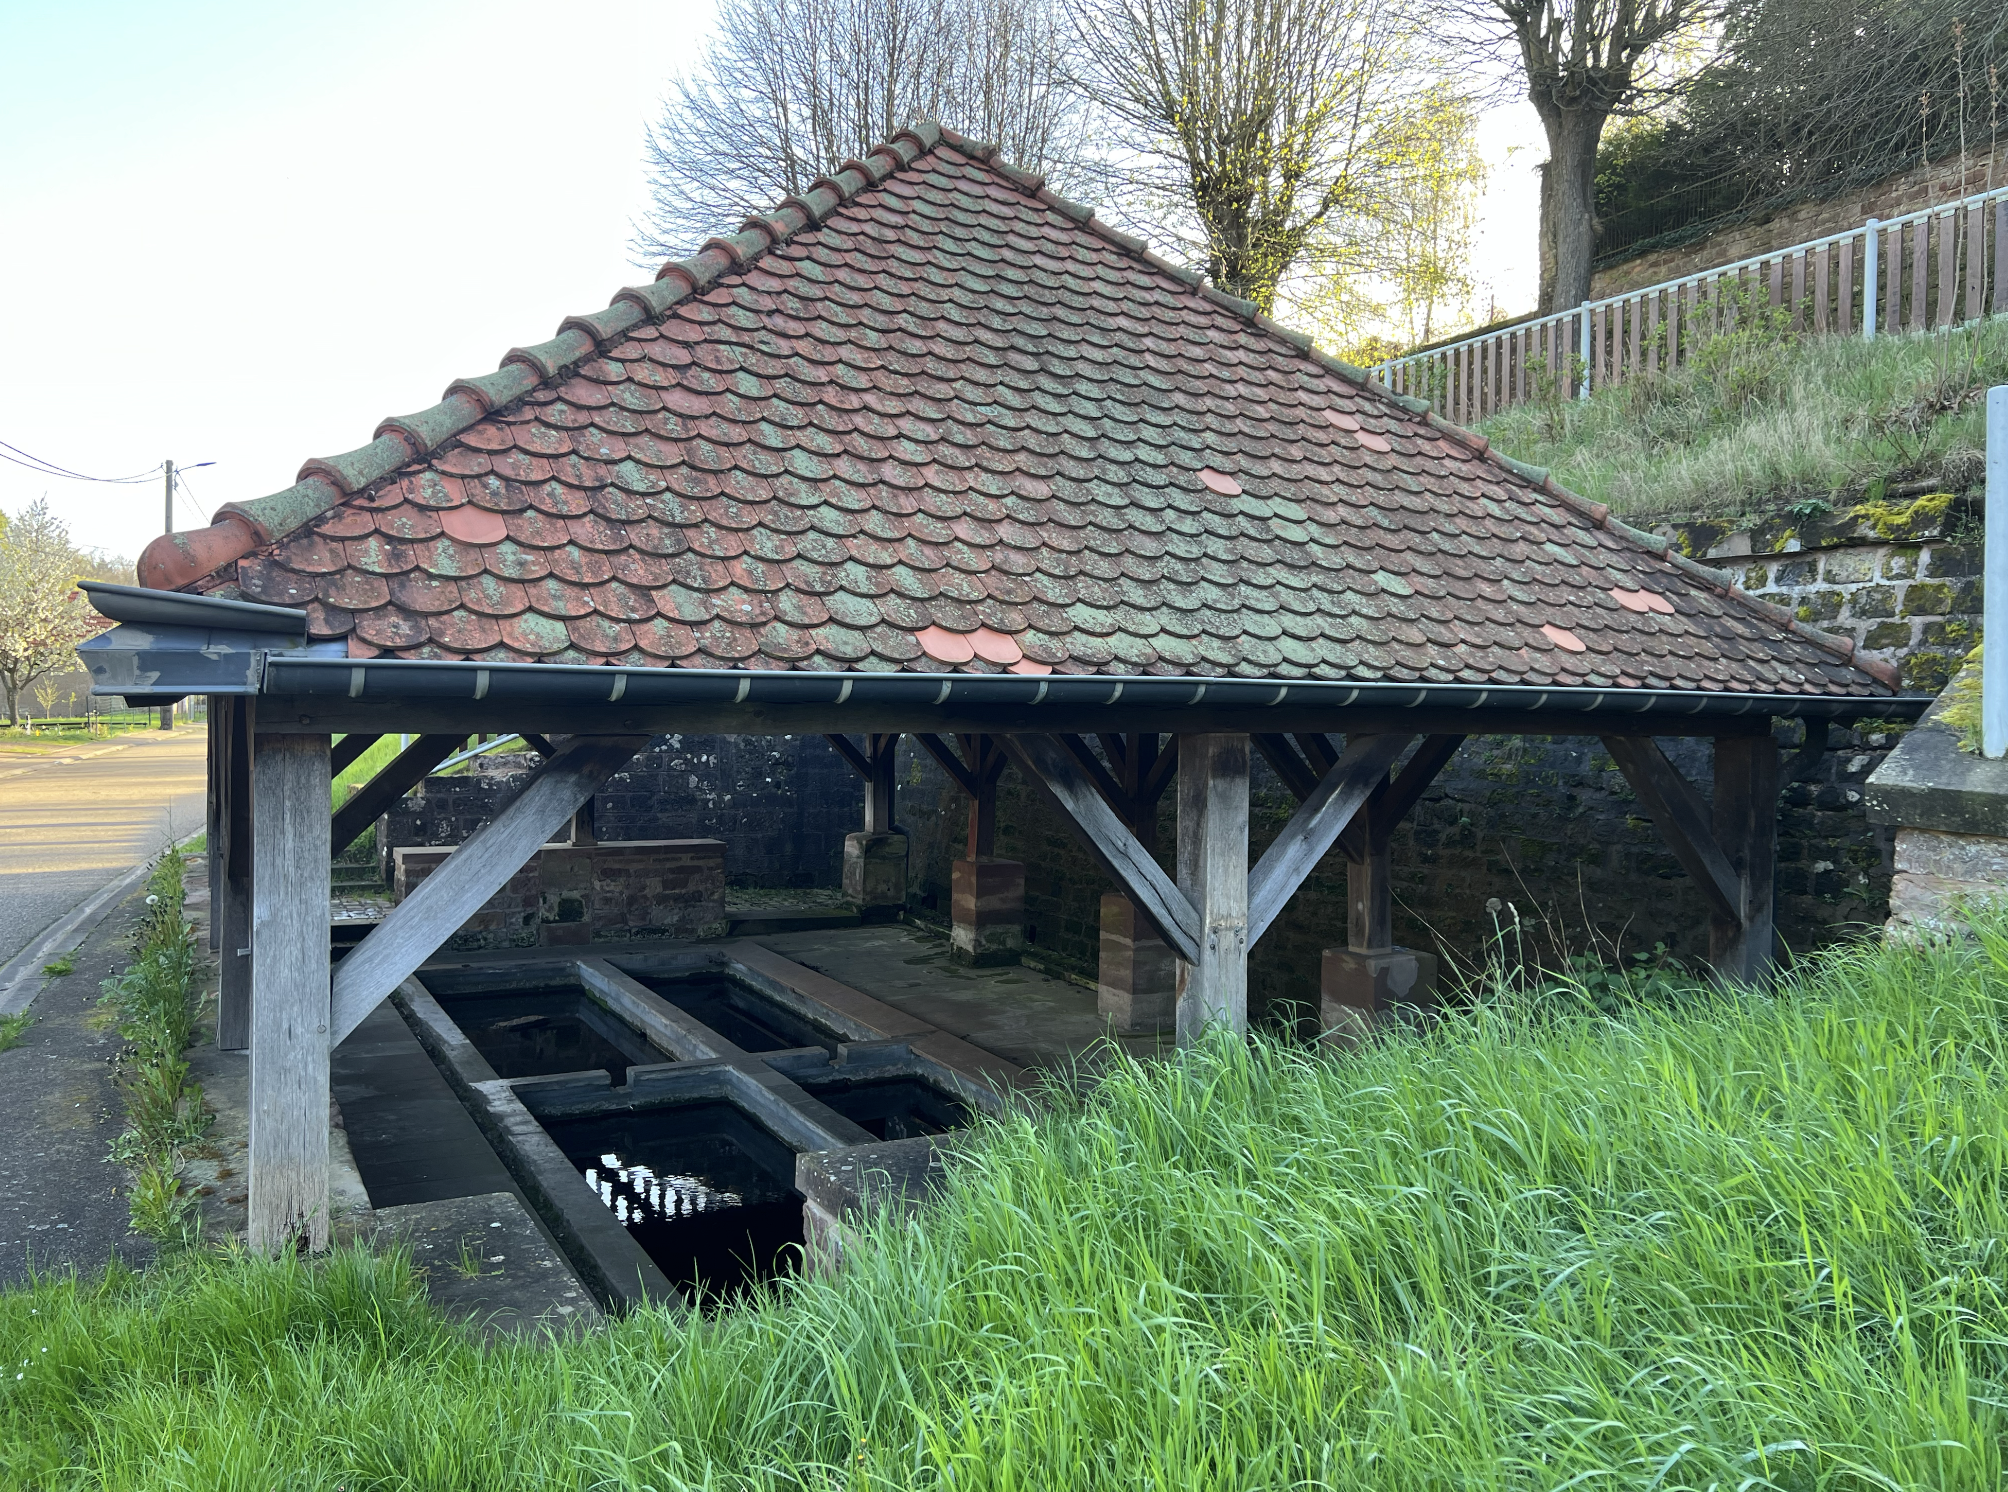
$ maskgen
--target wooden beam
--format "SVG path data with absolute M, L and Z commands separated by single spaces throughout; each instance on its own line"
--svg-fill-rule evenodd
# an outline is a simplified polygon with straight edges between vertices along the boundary
M 1195 911 L 1200 929 L 1192 956 L 1181 953 L 1175 1023 L 1179 1045 L 1192 1045 L 1208 1027 L 1223 1024 L 1238 1034 L 1247 1030 L 1246 956 L 1249 947 L 1248 800 L 1249 741 L 1245 734 L 1223 733 L 1181 737 L 1177 808 L 1178 887 Z
M 857 774 L 869 782 L 873 774 L 868 756 L 853 745 L 848 736 L 835 733 L 826 733 L 825 738 L 838 752 Z
M 420 735 L 333 813 L 331 842 L 337 855 L 355 841 L 365 829 L 429 775 L 440 764 L 466 743 L 466 735 Z
M 1095 753 L 1084 737 L 1078 734 L 1061 733 L 1053 737 L 1069 754 L 1108 804 L 1134 828 L 1133 815 L 1134 806 L 1133 795 L 1126 793 L 1122 785 Z
M 914 739 L 943 769 L 953 782 L 966 794 L 973 798 L 979 793 L 979 786 L 971 770 L 940 735 L 932 733 L 915 733 Z
M 253 698 L 230 699 L 224 720 L 219 784 L 223 800 L 220 814 L 219 899 L 213 913 L 218 924 L 219 993 L 217 1043 L 220 1050 L 246 1051 L 251 1044 L 251 1016 L 255 958 L 252 933 L 252 898 L 254 878 L 252 759 L 256 704 Z
M 349 953 L 336 972 L 333 984 L 333 1037 L 338 1045 L 377 1005 L 422 964 L 521 868 L 610 776 L 621 769 L 651 738 L 644 735 L 603 737 L 573 735 L 496 816 L 478 829 Z M 320 915 L 325 943 L 325 885 Z
M 864 808 L 864 828 L 866 833 L 893 833 L 895 828 L 896 775 L 896 752 L 900 733 L 873 733 L 869 738 L 869 756 L 871 770 L 868 776 Z
M 1399 827 L 1466 738 L 1461 735 L 1434 735 L 1425 737 L 1401 769 L 1375 792 L 1341 837 L 1340 846 L 1350 861 L 1363 861 L 1376 855 L 1384 860 L 1393 832 Z
M 327 736 L 258 735 L 252 765 L 255 834 L 252 935 L 256 956 L 250 1039 L 248 1245 L 256 1253 L 274 1254 L 302 1240 L 315 1251 L 328 1244 L 329 1068 L 329 938 L 330 847 L 327 805 L 329 745 Z
M 1696 882 L 1717 916 L 1741 924 L 1742 895 L 1736 870 L 1715 839 L 1709 807 L 1667 759 L 1651 738 L 1607 737 L 1602 741 L 1684 870 Z
M 1772 967 L 1774 938 L 1774 889 L 1780 776 L 1778 750 L 1772 737 L 1739 737 L 1715 742 L 1712 824 L 1716 840 L 1737 878 L 1737 918 L 1712 917 L 1708 952 L 1711 963 L 1722 977 L 1750 983 L 1764 977 Z
M 1315 791 L 1321 773 L 1306 762 L 1288 735 L 1279 733 L 1255 733 L 1250 739 L 1291 794 L 1301 803 Z
M 382 738 L 382 734 L 358 732 L 343 735 L 341 739 L 335 742 L 330 752 L 330 777 L 337 776 L 353 764 L 373 745 Z
M 1261 937 L 1356 814 L 1385 779 L 1389 770 L 1413 738 L 1391 734 L 1352 737 L 1334 767 L 1326 773 L 1262 856 L 1248 877 L 1247 937 L 1250 947 Z
M 1008 735 L 1001 738 L 1004 749 L 1032 787 L 1070 824 L 1083 844 L 1175 952 L 1190 963 L 1199 955 L 1200 924 L 1197 910 L 1113 810 L 1070 753 L 1049 737 L 1038 735 Z
M 545 736 L 532 733 L 520 733 L 519 738 L 537 754 L 547 760 L 556 754 L 557 748 Z
M 1178 737 L 1174 735 L 1162 745 L 1156 758 L 1139 777 L 1138 797 L 1154 806 L 1162 797 L 1176 773 L 1178 761 Z

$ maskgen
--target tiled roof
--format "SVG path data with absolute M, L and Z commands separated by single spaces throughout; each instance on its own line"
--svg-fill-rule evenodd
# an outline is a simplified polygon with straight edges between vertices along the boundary
M 961 138 L 928 128 L 897 139 L 596 314 L 410 419 L 387 421 L 371 447 L 308 467 L 295 489 L 227 510 L 217 529 L 155 542 L 141 581 L 193 588 L 307 609 L 314 638 L 345 640 L 353 656 L 775 669 L 1068 672 L 1524 684 L 1862 696 L 1887 693 L 1886 674 L 1642 534 L 1335 361 Z

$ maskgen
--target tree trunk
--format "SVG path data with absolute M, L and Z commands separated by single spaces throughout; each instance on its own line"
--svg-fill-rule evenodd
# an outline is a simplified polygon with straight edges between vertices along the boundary
M 1594 179 L 1597 147 L 1608 113 L 1583 107 L 1563 108 L 1535 99 L 1549 142 L 1550 157 L 1543 169 L 1541 197 L 1541 312 L 1546 315 L 1571 309 L 1589 298 L 1595 245 Z
M 12 678 L 0 680 L 0 688 L 4 688 L 9 728 L 19 728 L 18 704 L 19 689 Z

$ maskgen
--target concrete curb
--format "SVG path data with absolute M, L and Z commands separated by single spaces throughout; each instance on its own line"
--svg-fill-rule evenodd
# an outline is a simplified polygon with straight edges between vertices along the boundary
M 30 1008 L 46 982 L 42 966 L 89 934 L 110 908 L 143 883 L 152 862 L 148 860 L 135 865 L 43 931 L 0 970 L 0 1017 L 19 1014 Z M 195 831 L 171 846 L 178 851 L 205 831 Z

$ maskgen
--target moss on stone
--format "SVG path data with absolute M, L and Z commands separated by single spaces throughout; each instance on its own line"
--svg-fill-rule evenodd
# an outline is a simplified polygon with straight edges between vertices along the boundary
M 1936 718 L 1955 733 L 1960 750 L 1977 755 L 1981 750 L 1981 674 L 1982 646 L 1976 646 L 1966 657 L 1958 674 L 1944 692 L 1945 703 Z

